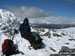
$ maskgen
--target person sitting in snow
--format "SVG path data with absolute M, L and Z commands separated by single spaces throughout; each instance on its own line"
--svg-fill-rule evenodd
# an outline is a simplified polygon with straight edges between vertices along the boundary
M 29 24 L 29 22 L 28 18 L 25 18 L 23 22 L 20 26 L 19 29 L 22 37 L 28 40 L 29 40 L 30 44 L 31 43 L 36 39 L 34 38 L 33 38 Z

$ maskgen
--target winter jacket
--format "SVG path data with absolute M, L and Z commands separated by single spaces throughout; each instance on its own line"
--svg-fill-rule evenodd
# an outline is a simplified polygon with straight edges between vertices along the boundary
M 25 24 L 23 22 L 20 26 L 19 31 L 20 29 L 21 36 L 27 35 L 27 36 L 31 34 L 31 30 L 29 24 Z

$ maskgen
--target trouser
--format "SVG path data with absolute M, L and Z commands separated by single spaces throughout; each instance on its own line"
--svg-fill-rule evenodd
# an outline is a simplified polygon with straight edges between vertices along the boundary
M 22 36 L 24 39 L 28 40 L 31 44 L 35 42 L 35 36 L 34 38 L 33 34 L 28 34 L 30 35 L 24 34 L 24 36 Z

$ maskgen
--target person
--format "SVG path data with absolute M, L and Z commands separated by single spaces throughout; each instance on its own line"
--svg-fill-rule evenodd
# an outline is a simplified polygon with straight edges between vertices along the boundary
M 40 36 L 34 32 L 31 32 L 30 25 L 29 27 L 29 22 L 28 18 L 25 18 L 22 24 L 21 24 L 19 29 L 22 37 L 28 40 L 33 48 L 36 49 L 38 49 L 42 47 L 42 40 Z
M 34 43 L 32 42 L 36 39 L 35 38 L 34 39 L 29 25 L 29 21 L 28 18 L 25 18 L 22 24 L 20 25 L 19 30 L 21 34 L 22 37 L 28 40 L 29 40 L 30 43 Z

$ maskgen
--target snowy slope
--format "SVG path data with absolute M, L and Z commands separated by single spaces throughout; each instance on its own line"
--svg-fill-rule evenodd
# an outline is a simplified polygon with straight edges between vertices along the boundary
M 16 34 L 15 33 L 15 37 L 13 41 L 14 41 L 14 44 L 16 44 L 18 48 L 18 50 L 22 51 L 25 55 L 20 54 L 12 55 L 13 56 L 50 56 L 50 54 L 57 53 L 58 53 L 62 46 L 67 46 L 71 48 L 74 48 L 75 46 L 74 41 L 75 43 L 75 30 L 74 32 L 75 28 L 75 27 L 73 28 L 59 29 L 35 29 L 31 27 L 31 30 L 39 33 L 42 39 L 43 39 L 43 43 L 45 44 L 44 48 L 36 50 L 33 49 L 33 47 L 30 51 L 28 47 L 29 45 L 30 47 L 30 45 L 29 41 L 28 41 L 21 37 L 20 33 Z M 2 49 L 2 47 L 1 49 L 4 40 L 7 38 L 10 38 L 10 40 L 12 36 L 11 36 L 13 34 L 13 29 L 16 28 L 18 29 L 20 23 L 19 22 L 15 16 L 13 16 L 15 15 L 10 12 L 5 10 L 1 10 L 0 8 L 0 55 L 2 55 L 2 51 L 1 53 Z M 12 34 L 10 35 L 10 32 L 12 32 Z
M 56 33 L 52 30 L 50 30 L 51 36 L 51 38 L 48 38 L 48 36 L 41 36 L 42 40 L 43 38 L 43 43 L 45 44 L 45 48 L 40 49 L 36 50 L 33 49 L 33 47 L 30 51 L 28 47 L 29 45 L 30 47 L 30 43 L 26 40 L 21 37 L 20 34 L 16 34 L 14 40 L 14 44 L 17 44 L 18 45 L 18 49 L 24 53 L 26 55 L 18 54 L 12 56 L 49 56 L 51 54 L 58 53 L 62 46 L 66 46 L 72 48 L 74 48 L 75 46 L 74 41 L 75 43 L 75 30 L 74 32 L 75 28 L 68 28 L 66 29 L 57 29 L 59 30 L 55 29 L 57 34 L 59 34 L 63 37 L 61 37 L 53 36 L 53 33 Z M 4 39 L 8 38 L 9 37 L 5 37 L 4 33 L 0 33 L 2 34 L 0 36 L 4 38 L 0 38 L 1 42 L 0 40 L 0 47 L 1 45 L 2 44 Z M 63 33 L 66 35 L 64 35 L 60 34 Z M 71 39 L 73 40 L 68 40 Z M 46 28 L 45 30 L 47 30 Z M 0 49 L 1 51 L 1 47 Z M 32 30 L 33 30 L 33 29 L 32 28 Z M 41 32 L 40 31 L 40 33 L 41 33 Z M 67 45 L 67 43 L 68 43 L 68 44 Z M 52 49 L 53 49 L 53 50 L 52 51 Z M 53 51 L 54 50 L 56 51 Z

